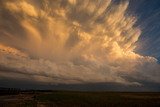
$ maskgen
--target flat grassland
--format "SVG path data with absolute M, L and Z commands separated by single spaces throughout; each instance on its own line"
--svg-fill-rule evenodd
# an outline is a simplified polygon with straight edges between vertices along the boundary
M 33 92 L 21 92 L 20 94 L 14 95 L 6 95 L 0 96 L 0 107 L 45 107 L 160 107 L 160 93 L 156 92 L 88 92 L 68 91 L 55 91 L 43 92 L 35 91 Z

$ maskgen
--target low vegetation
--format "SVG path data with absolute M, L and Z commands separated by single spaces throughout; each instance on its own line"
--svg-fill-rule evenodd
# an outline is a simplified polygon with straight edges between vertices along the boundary
M 42 107 L 40 106 L 47 107 L 160 107 L 160 93 L 148 92 L 87 92 L 67 91 L 22 91 L 19 94 L 15 95 L 6 95 L 0 96 L 0 107 L 18 107 L 16 106 L 23 107 Z
M 89 106 L 106 107 L 160 107 L 160 93 L 135 93 L 117 92 L 68 92 L 64 91 L 60 92 L 59 91 L 55 92 L 47 94 L 38 95 L 36 99 L 41 102 L 48 102 L 48 104 L 52 104 L 54 102 L 55 105 L 64 106 L 85 106 Z

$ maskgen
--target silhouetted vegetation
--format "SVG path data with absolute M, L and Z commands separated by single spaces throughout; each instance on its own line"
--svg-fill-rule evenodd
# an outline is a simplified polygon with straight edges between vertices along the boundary
M 58 92 L 55 92 L 48 94 L 37 95 L 37 100 L 41 102 L 48 102 L 48 104 L 52 105 L 52 104 L 60 106 L 69 106 L 67 107 L 73 106 L 77 106 L 84 107 L 82 106 L 99 107 L 160 107 L 160 93 L 136 93 L 118 92 L 81 92 L 62 91 Z
M 0 88 L 0 95 L 15 95 L 20 93 L 22 91 L 20 89 L 14 88 Z
M 153 92 L 88 92 L 68 91 L 62 91 L 42 90 L 24 90 L 22 91 L 18 89 L 8 88 L 10 89 L 1 89 L 2 91 L 1 92 L 3 96 L 0 96 L 0 107 L 18 107 L 37 107 L 41 106 L 50 107 L 160 107 L 160 93 L 156 92 L 155 93 Z M 2 93 L 5 92 L 4 94 Z

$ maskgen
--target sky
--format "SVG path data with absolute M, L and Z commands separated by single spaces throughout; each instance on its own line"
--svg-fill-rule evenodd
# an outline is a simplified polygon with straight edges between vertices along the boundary
M 96 90 L 117 91 L 160 91 L 160 35 L 160 0 L 80 0 L 4 0 L 0 0 L 0 87 L 13 87 L 25 89 L 46 89 L 87 90 L 92 91 Z

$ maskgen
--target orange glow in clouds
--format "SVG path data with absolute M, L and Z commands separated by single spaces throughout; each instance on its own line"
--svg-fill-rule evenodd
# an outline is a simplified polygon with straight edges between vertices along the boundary
M 136 81 L 129 81 L 123 77 L 127 75 L 129 77 L 138 78 L 137 74 L 141 73 L 142 77 L 146 77 L 153 81 L 160 82 L 159 78 L 154 76 L 150 71 L 157 72 L 160 67 L 156 62 L 155 58 L 147 56 L 142 56 L 134 52 L 136 42 L 141 34 L 141 29 L 137 27 L 134 27 L 136 20 L 135 16 L 129 15 L 126 13 L 129 3 L 128 1 L 115 4 L 110 0 L 103 0 L 99 1 L 93 0 L 64 0 L 45 0 L 39 5 L 32 0 L 27 0 L 16 1 L 4 0 L 4 8 L 17 22 L 16 24 L 21 28 L 20 32 L 13 24 L 13 29 L 19 32 L 14 34 L 9 31 L 3 31 L 8 33 L 13 38 L 12 42 L 7 42 L 12 39 L 8 36 L 2 37 L 4 42 L 0 41 L 0 54 L 3 60 L 0 60 L 0 64 L 17 70 L 12 78 L 20 78 L 15 75 L 20 75 L 26 79 L 41 82 L 54 83 L 52 84 L 61 83 L 71 84 L 78 83 L 112 82 L 134 85 L 142 85 Z M 146 63 L 150 66 L 143 75 L 142 72 Z M 13 53 L 16 60 L 8 59 L 6 54 L 10 54 L 11 58 Z M 3 71 L 3 75 L 7 77 L 8 73 Z M 2 55 L 2 50 L 6 50 L 4 52 Z M 5 23 L 8 27 L 7 23 Z

